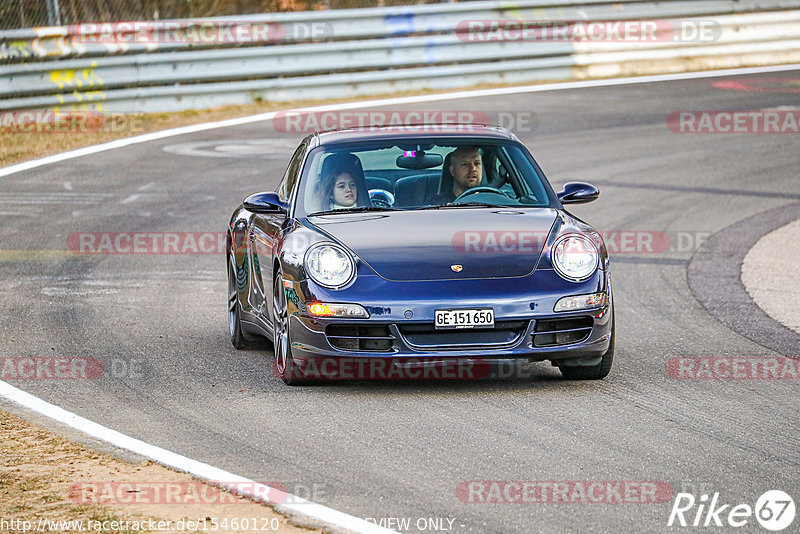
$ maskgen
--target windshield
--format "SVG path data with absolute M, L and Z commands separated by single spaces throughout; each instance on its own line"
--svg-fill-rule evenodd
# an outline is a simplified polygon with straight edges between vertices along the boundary
M 309 156 L 297 196 L 299 206 L 306 214 L 339 213 L 362 211 L 452 209 L 467 206 L 497 206 L 542 207 L 551 205 L 551 193 L 523 147 L 511 142 L 480 140 L 425 140 L 425 144 L 396 139 L 381 145 L 368 144 L 316 148 Z

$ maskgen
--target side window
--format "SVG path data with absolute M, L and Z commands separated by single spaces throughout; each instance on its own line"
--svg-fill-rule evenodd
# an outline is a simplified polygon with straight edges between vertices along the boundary
M 505 149 L 499 148 L 493 152 L 493 160 L 491 164 L 489 185 L 498 189 L 503 192 L 511 198 L 519 198 L 527 193 L 524 180 L 520 180 L 517 172 L 514 167 L 514 163 L 509 159 L 509 155 Z
M 499 179 L 498 181 L 499 185 L 498 189 L 504 192 L 511 198 L 518 198 L 519 196 L 516 192 L 512 182 L 512 176 L 510 171 L 505 166 L 501 159 L 497 157 L 497 165 L 496 174 Z
M 300 166 L 302 165 L 304 153 L 307 147 L 306 143 L 302 143 L 297 149 L 293 155 L 279 186 L 278 191 L 279 198 L 284 201 L 288 201 L 290 195 L 296 184 L 299 177 Z
M 484 150 L 484 170 L 486 177 L 489 186 L 506 191 L 515 192 L 511 180 L 511 174 L 501 156 L 500 148 L 493 148 L 495 149 Z

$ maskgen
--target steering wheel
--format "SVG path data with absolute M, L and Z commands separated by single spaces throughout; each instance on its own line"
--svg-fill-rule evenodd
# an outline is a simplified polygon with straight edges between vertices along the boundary
M 484 192 L 493 193 L 508 197 L 504 192 L 496 188 L 487 186 L 479 186 L 472 188 L 465 191 L 452 201 L 453 203 L 457 202 L 462 199 L 473 194 Z
M 394 205 L 395 199 L 394 195 L 390 192 L 383 189 L 372 189 L 368 191 L 371 204 L 375 207 L 386 208 L 390 208 Z

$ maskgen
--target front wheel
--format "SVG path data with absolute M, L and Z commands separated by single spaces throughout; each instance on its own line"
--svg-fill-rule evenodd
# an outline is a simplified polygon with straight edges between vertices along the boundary
M 286 384 L 291 386 L 308 384 L 312 382 L 304 376 L 302 371 L 291 355 L 291 344 L 289 332 L 288 309 L 286 295 L 281 274 L 277 273 L 273 293 L 273 342 L 275 357 L 275 365 L 276 373 Z
M 248 347 L 248 343 L 244 336 L 241 326 L 240 307 L 237 294 L 237 281 L 234 269 L 229 259 L 228 264 L 228 276 L 229 298 L 228 302 L 229 314 L 229 332 L 232 345 L 238 350 L 240 350 Z
M 615 339 L 615 318 L 612 308 L 612 327 L 609 347 L 602 357 L 600 363 L 594 366 L 559 366 L 559 370 L 564 378 L 570 380 L 593 380 L 605 378 L 609 374 L 613 364 Z

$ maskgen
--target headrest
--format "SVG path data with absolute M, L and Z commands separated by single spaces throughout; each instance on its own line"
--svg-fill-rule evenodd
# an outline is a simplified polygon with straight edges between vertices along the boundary
M 449 169 L 451 162 L 452 151 L 446 155 L 444 159 L 443 164 L 442 175 L 439 187 L 439 193 L 445 193 L 452 194 L 454 178 Z
M 356 155 L 349 153 L 335 153 L 327 156 L 323 161 L 320 173 L 319 180 L 321 186 L 323 181 L 328 179 L 329 175 L 334 172 L 346 172 L 352 176 L 356 183 L 357 193 L 357 206 L 370 206 L 369 195 L 361 161 Z
M 323 162 L 320 174 L 323 179 L 329 174 L 334 171 L 340 170 L 348 172 L 355 180 L 363 179 L 364 174 L 362 165 L 360 159 L 353 154 L 347 153 L 333 154 L 326 157 Z

